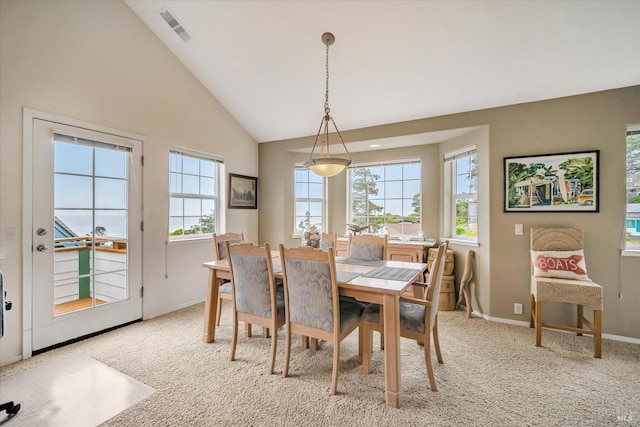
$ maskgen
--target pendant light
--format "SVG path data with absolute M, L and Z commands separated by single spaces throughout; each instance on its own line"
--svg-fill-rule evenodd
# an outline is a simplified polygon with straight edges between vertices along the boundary
M 333 119 L 330 115 L 330 111 L 328 99 L 329 95 L 329 46 L 335 42 L 335 36 L 331 33 L 327 32 L 322 35 L 322 41 L 326 46 L 326 84 L 324 110 L 324 115 L 321 121 L 319 129 L 315 139 L 313 147 L 308 160 L 302 164 L 318 175 L 325 177 L 335 176 L 344 170 L 351 162 L 351 157 L 348 151 L 341 135 Z M 329 133 L 329 121 L 333 126 L 338 138 L 344 149 L 346 157 L 339 157 L 331 156 L 330 152 Z M 321 137 L 321 146 L 320 153 L 314 156 L 316 147 Z

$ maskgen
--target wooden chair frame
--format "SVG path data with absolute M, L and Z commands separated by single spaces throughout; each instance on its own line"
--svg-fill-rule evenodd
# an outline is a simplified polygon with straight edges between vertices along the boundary
M 440 290 L 448 242 L 440 245 L 430 273 L 428 283 L 417 282 L 413 285 L 426 289 L 425 297 L 422 299 L 401 296 L 400 302 L 415 304 L 425 307 L 424 329 L 422 333 L 400 327 L 400 336 L 424 343 L 425 362 L 432 392 L 437 390 L 435 379 L 432 366 L 430 345 L 432 336 L 438 363 L 442 364 L 443 360 L 440 348 L 437 327 L 437 313 Z M 361 339 L 363 373 L 370 374 L 370 365 L 372 345 L 372 330 L 382 331 L 381 321 L 373 322 L 363 320 Z
M 325 251 L 306 247 L 286 248 L 280 243 L 280 254 L 284 283 L 286 330 L 285 358 L 283 372 L 283 378 L 288 377 L 289 364 L 291 352 L 291 335 L 296 332 L 304 337 L 309 337 L 333 343 L 333 354 L 332 377 L 330 394 L 335 395 L 337 391 L 337 386 L 340 356 L 340 342 L 360 326 L 360 318 L 345 325 L 341 325 L 338 283 L 336 277 L 335 254 L 335 248 L 329 248 Z M 287 278 L 286 259 L 299 259 L 316 261 L 328 264 L 330 269 L 330 277 L 332 289 L 333 321 L 333 331 L 329 331 L 302 324 L 291 322 L 290 317 L 289 284 Z
M 270 361 L 268 371 L 269 374 L 273 374 L 275 365 L 277 345 L 277 330 L 281 328 L 285 323 L 284 319 L 278 320 L 276 292 L 276 285 L 274 275 L 270 248 L 267 243 L 263 247 L 255 246 L 249 243 L 235 244 L 232 246 L 228 240 L 224 242 L 229 256 L 229 266 L 231 275 L 231 279 L 233 308 L 233 325 L 230 361 L 235 361 L 235 356 L 238 336 L 238 324 L 240 320 L 248 324 L 255 324 L 261 326 L 266 329 L 271 329 L 271 344 Z M 232 258 L 235 254 L 247 255 L 257 257 L 264 258 L 267 266 L 270 293 L 271 317 L 264 317 L 250 313 L 238 311 L 236 303 L 237 281 Z
M 214 233 L 213 235 L 214 257 L 215 260 L 220 260 L 227 257 L 221 253 L 219 248 L 219 244 L 223 244 L 227 241 L 239 241 L 244 242 L 243 232 L 238 233 L 231 232 L 227 233 L 218 235 Z M 223 292 L 218 292 L 217 308 L 216 325 L 219 326 L 221 317 L 222 300 L 225 299 L 231 301 L 233 300 L 233 296 L 231 293 Z M 220 285 L 224 282 L 221 280 Z

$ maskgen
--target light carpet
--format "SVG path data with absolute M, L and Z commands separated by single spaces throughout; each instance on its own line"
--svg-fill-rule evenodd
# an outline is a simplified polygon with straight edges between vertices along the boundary
M 410 340 L 401 339 L 402 407 L 398 409 L 387 407 L 384 397 L 384 358 L 375 332 L 371 375 L 363 375 L 357 360 L 357 331 L 342 342 L 338 395 L 329 396 L 332 361 L 332 345 L 324 342 L 318 352 L 302 351 L 299 338 L 295 340 L 292 350 L 289 378 L 281 378 L 284 348 L 283 331 L 279 333 L 276 375 L 267 374 L 270 341 L 260 337 L 260 328 L 254 328 L 254 338 L 239 337 L 236 362 L 229 362 L 231 323 L 230 306 L 226 301 L 223 305 L 222 324 L 216 331 L 216 343 L 202 343 L 204 305 L 200 304 L 67 346 L 0 369 L 0 380 L 72 353 L 81 353 L 96 359 L 154 388 L 155 393 L 105 422 L 104 426 L 345 426 L 418 426 L 429 425 L 518 426 L 617 426 L 640 425 L 640 345 L 603 339 L 603 359 L 593 359 L 593 338 L 555 331 L 543 330 L 543 348 L 534 347 L 534 330 L 525 327 L 491 322 L 479 318 L 467 319 L 463 311 L 440 312 L 438 322 L 444 364 L 433 363 L 439 392 L 429 391 L 423 348 Z

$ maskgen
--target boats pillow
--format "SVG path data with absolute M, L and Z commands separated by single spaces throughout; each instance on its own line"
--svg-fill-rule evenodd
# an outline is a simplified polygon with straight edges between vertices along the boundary
M 586 269 L 583 250 L 569 251 L 537 251 L 531 250 L 532 263 L 534 268 L 534 276 L 539 277 L 559 278 L 581 280 L 589 280 Z

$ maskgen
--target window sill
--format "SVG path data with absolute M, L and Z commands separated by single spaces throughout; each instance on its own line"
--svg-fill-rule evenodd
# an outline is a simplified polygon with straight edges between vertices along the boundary
M 454 244 L 464 246 L 475 247 L 479 247 L 480 243 L 477 241 L 468 240 L 452 238 L 448 237 L 441 237 L 439 238 L 440 242 L 445 242 L 443 241 L 448 240 L 450 244 Z
M 169 240 L 166 242 L 170 245 L 179 244 L 192 243 L 196 242 L 211 241 L 212 243 L 212 235 L 203 235 L 197 237 L 185 238 Z
M 622 256 L 625 257 L 640 257 L 640 250 L 622 250 Z

